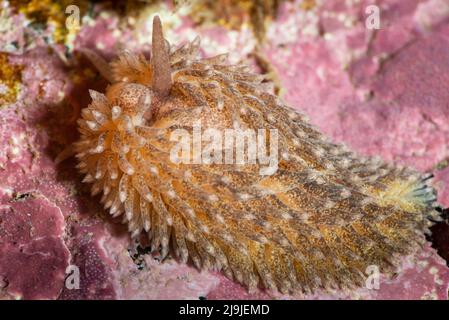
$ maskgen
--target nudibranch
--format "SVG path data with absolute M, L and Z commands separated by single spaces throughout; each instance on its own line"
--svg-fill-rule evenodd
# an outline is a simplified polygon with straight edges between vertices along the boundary
M 247 66 L 226 64 L 226 55 L 199 58 L 199 38 L 175 50 L 164 40 L 160 19 L 156 16 L 153 21 L 152 49 L 150 61 L 142 55 L 124 51 L 110 64 L 89 49 L 83 52 L 110 83 L 104 94 L 90 90 L 92 103 L 83 110 L 79 125 L 80 139 L 75 145 L 79 171 L 85 175 L 83 182 L 91 183 L 91 195 L 102 194 L 101 201 L 113 216 L 122 215 L 133 237 L 147 231 L 153 249 L 165 257 L 170 251 L 179 261 L 192 263 L 200 270 L 218 270 L 252 290 L 258 287 L 288 292 L 313 292 L 318 289 L 346 289 L 364 285 L 367 267 L 374 265 L 387 274 L 395 270 L 402 256 L 413 253 L 423 245 L 430 226 L 440 219 L 436 201 L 436 192 L 428 183 L 430 175 L 422 175 L 412 169 L 387 164 L 378 159 L 359 157 L 342 145 L 333 143 L 311 125 L 303 114 L 287 106 L 276 96 L 267 91 L 263 76 L 250 72 Z M 234 128 L 277 130 L 279 160 L 275 171 L 261 175 L 261 163 L 188 163 L 173 161 L 170 155 L 176 143 L 170 135 L 177 129 L 193 130 L 199 120 L 203 128 L 213 128 L 219 131 Z

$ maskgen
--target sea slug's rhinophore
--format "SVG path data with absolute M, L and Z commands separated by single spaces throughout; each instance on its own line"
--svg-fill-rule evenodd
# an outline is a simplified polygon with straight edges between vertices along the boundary
M 359 157 L 341 145 L 334 144 L 309 124 L 305 116 L 288 107 L 279 98 L 265 91 L 263 76 L 251 73 L 243 65 L 227 65 L 225 55 L 202 59 L 197 56 L 199 45 L 198 39 L 179 49 L 172 49 L 163 37 L 160 19 L 156 17 L 153 22 L 152 55 L 149 63 L 143 55 L 123 51 L 110 65 L 90 50 L 84 52 L 104 77 L 111 82 L 105 94 L 91 91 L 92 103 L 83 111 L 79 123 L 80 139 L 76 144 L 78 167 L 85 176 L 84 181 L 92 184 L 92 195 L 102 194 L 101 201 L 113 216 L 123 215 L 134 237 L 145 230 L 150 237 L 153 249 L 166 256 L 171 248 L 178 259 L 184 262 L 192 261 L 197 268 L 222 270 L 227 276 L 253 289 L 258 286 L 287 292 L 294 291 L 310 292 L 320 288 L 346 288 L 364 284 L 366 267 L 376 264 L 382 272 L 390 272 L 396 267 L 400 256 L 412 253 L 423 244 L 432 222 L 439 219 L 434 190 L 426 185 L 428 178 L 410 169 L 392 166 L 375 159 Z M 260 164 L 190 164 L 173 162 L 169 154 L 175 143 L 170 138 L 173 131 L 180 128 L 190 130 L 200 120 L 203 127 L 223 130 L 237 126 L 246 129 L 276 129 L 278 133 L 278 169 L 271 175 L 260 175 Z

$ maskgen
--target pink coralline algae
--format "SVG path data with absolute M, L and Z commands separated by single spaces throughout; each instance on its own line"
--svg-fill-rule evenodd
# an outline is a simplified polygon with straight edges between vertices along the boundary
M 196 299 L 200 296 L 215 299 L 448 299 L 449 270 L 446 262 L 449 256 L 447 223 L 443 222 L 433 228 L 433 249 L 430 241 L 421 252 L 404 258 L 394 279 L 381 278 L 379 290 L 360 289 L 349 292 L 319 292 L 313 295 L 284 295 L 275 292 L 258 290 L 254 293 L 214 272 L 199 272 L 193 267 L 170 258 L 160 261 L 160 257 L 150 253 L 145 239 L 132 240 L 120 220 L 110 218 L 101 207 L 97 198 L 92 198 L 75 170 L 76 162 L 71 159 L 56 165 L 55 157 L 77 138 L 76 123 L 80 109 L 89 104 L 88 88 L 104 91 L 106 84 L 76 51 L 82 48 L 90 48 L 108 58 L 113 57 L 117 47 L 127 45 L 131 51 L 148 51 L 150 34 L 148 30 L 139 30 L 149 40 L 142 45 L 129 27 L 118 23 L 117 14 L 103 14 L 83 25 L 76 38 L 74 52 L 67 61 L 60 45 L 47 43 L 41 39 L 46 34 L 32 33 L 34 38 L 28 45 L 20 34 L 30 32 L 21 27 L 0 32 L 0 51 L 8 53 L 9 63 L 21 66 L 20 92 L 16 102 L 0 106 L 0 299 Z M 345 5 L 342 1 L 330 0 L 305 14 L 294 1 L 281 5 L 277 19 L 268 27 L 265 44 L 259 50 L 277 73 L 284 100 L 309 115 L 312 122 L 328 135 L 366 156 L 378 155 L 385 160 L 435 174 L 434 185 L 439 193 L 438 201 L 445 207 L 449 206 L 449 176 L 447 162 L 449 155 L 449 92 L 444 84 L 449 83 L 449 14 L 444 1 L 432 0 L 423 1 L 381 0 L 381 30 L 367 30 L 364 25 L 366 1 Z M 231 51 L 231 59 L 253 62 L 251 53 L 255 46 L 250 30 L 229 30 L 221 26 L 194 26 L 188 16 L 179 17 L 174 14 L 173 30 L 166 33 L 171 43 L 180 43 L 200 34 L 206 55 Z M 80 284 L 79 290 L 66 285 L 70 265 L 79 268 Z M 163 20 L 168 7 L 164 5 L 160 13 Z M 23 21 L 24 16 L 10 16 L 15 21 Z

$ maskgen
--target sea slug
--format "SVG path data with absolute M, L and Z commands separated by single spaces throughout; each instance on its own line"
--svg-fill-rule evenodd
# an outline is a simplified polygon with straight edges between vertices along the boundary
M 83 112 L 79 124 L 80 139 L 75 145 L 78 167 L 85 176 L 83 181 L 92 184 L 92 195 L 102 194 L 101 201 L 114 217 L 122 215 L 134 237 L 146 230 L 151 240 L 152 247 L 165 257 L 171 248 L 181 262 L 192 262 L 197 268 L 218 270 L 252 290 L 259 287 L 289 292 L 312 292 L 317 289 L 348 288 L 364 285 L 367 266 L 377 265 L 383 273 L 394 271 L 400 256 L 412 253 L 422 245 L 432 223 L 440 219 L 434 189 L 428 185 L 428 178 L 411 169 L 393 166 L 374 158 L 359 157 L 342 145 L 332 143 L 308 122 L 306 116 L 287 106 L 276 96 L 265 91 L 264 76 L 250 73 L 247 66 L 226 64 L 226 54 L 203 59 L 198 57 L 199 39 L 174 50 L 163 37 L 159 17 L 153 19 L 152 54 L 150 61 L 140 54 L 124 51 L 110 64 L 90 50 L 83 51 L 110 84 L 105 93 L 90 91 L 92 102 Z M 170 135 L 175 130 L 192 131 L 199 120 L 203 128 L 222 130 L 236 128 L 277 130 L 279 160 L 275 171 L 261 175 L 261 163 L 175 163 L 170 156 L 175 143 Z

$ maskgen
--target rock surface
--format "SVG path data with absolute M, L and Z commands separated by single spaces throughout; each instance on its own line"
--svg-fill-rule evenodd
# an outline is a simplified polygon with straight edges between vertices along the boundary
M 193 299 L 205 297 L 212 299 L 448 299 L 449 271 L 445 262 L 429 244 L 419 255 L 403 258 L 403 264 L 393 279 L 381 278 L 379 290 L 360 289 L 352 292 L 336 292 L 289 296 L 260 291 L 250 294 L 242 287 L 213 272 L 198 272 L 192 266 L 180 264 L 170 259 L 160 262 L 157 256 L 147 252 L 144 239 L 132 241 L 124 225 L 108 216 L 80 182 L 73 158 L 56 165 L 55 156 L 77 138 L 76 123 L 80 108 L 89 103 L 88 89 L 104 90 L 106 84 L 77 52 L 78 48 L 89 47 L 111 59 L 119 46 L 148 53 L 151 15 L 159 11 L 166 28 L 166 36 L 174 45 L 200 34 L 205 55 L 229 51 L 231 61 L 246 61 L 257 68 L 277 74 L 278 85 L 285 101 L 309 114 L 312 122 L 337 141 L 344 142 L 363 155 L 378 155 L 386 160 L 435 174 L 440 204 L 449 207 L 449 126 L 449 91 L 445 85 L 449 82 L 449 4 L 443 0 L 389 0 L 377 1 L 381 8 L 381 30 L 367 30 L 365 8 L 371 1 L 355 1 L 349 6 L 338 0 L 329 0 L 307 12 L 299 8 L 301 1 L 282 3 L 277 19 L 268 28 L 264 45 L 259 47 L 250 29 L 244 25 L 241 30 L 230 30 L 220 25 L 195 26 L 187 13 L 172 11 L 170 3 L 149 8 L 135 21 L 125 23 L 115 11 L 102 11 L 102 3 L 96 6 L 97 18 L 85 17 L 67 59 L 63 45 L 46 41 L 49 30 L 35 31 L 31 28 L 12 28 L 11 25 L 23 25 L 27 18 L 4 5 L 0 20 L 0 52 L 7 52 L 9 66 L 20 66 L 20 91 L 15 101 L 0 105 L 0 299 Z M 449 258 L 449 228 L 443 223 L 434 228 L 434 242 L 443 258 Z M 80 278 L 79 290 L 68 285 L 70 266 L 77 266 Z

